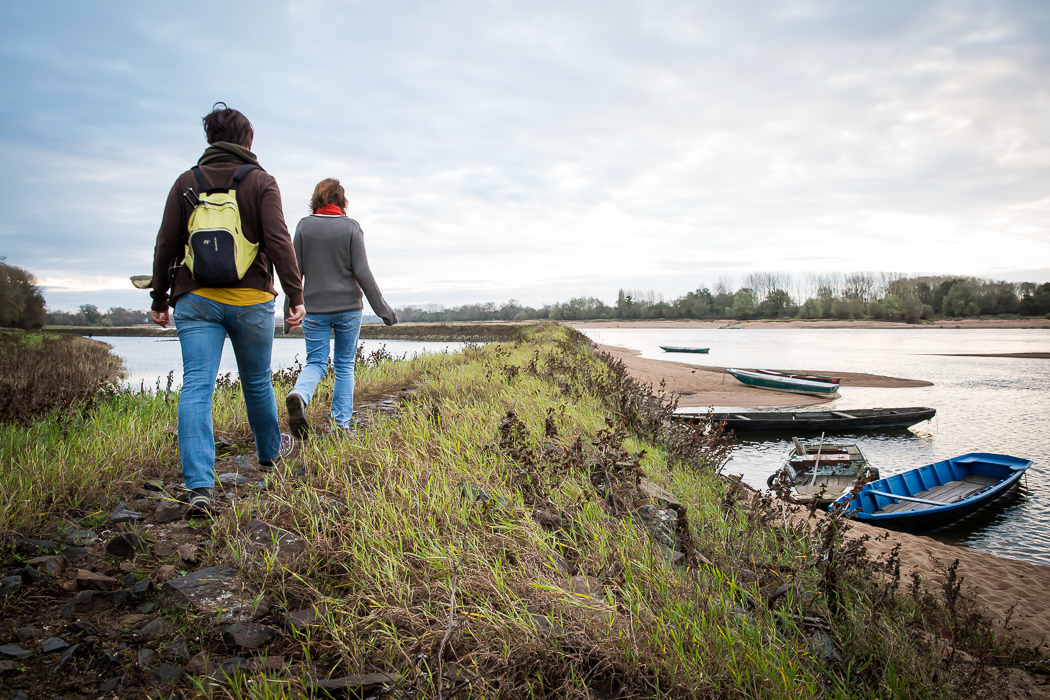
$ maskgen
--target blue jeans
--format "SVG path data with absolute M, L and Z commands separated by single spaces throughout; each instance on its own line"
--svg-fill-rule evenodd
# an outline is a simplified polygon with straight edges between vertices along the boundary
M 339 427 L 348 429 L 353 412 L 354 367 L 360 329 L 362 312 L 360 310 L 331 314 L 307 313 L 302 323 L 307 349 L 307 364 L 300 373 L 291 392 L 299 396 L 308 405 L 318 384 L 327 372 L 331 338 L 333 330 L 335 334 L 335 347 L 333 361 L 335 380 L 330 418 Z
M 182 352 L 184 373 L 178 412 L 178 441 L 185 486 L 189 489 L 214 486 L 215 449 L 212 422 L 212 400 L 225 337 L 229 335 L 235 355 L 249 423 L 255 439 L 258 457 L 262 461 L 273 460 L 279 455 L 281 435 L 270 365 L 274 331 L 274 301 L 248 306 L 227 305 L 193 294 L 185 294 L 178 299 L 173 316 Z

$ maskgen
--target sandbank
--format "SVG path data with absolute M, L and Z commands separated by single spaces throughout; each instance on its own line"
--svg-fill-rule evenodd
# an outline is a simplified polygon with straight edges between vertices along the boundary
M 801 406 L 825 402 L 831 399 L 756 389 L 743 384 L 724 372 L 724 367 L 694 365 L 673 361 L 642 358 L 638 351 L 620 347 L 601 345 L 601 349 L 625 363 L 631 376 L 644 384 L 651 384 L 657 388 L 663 380 L 666 389 L 680 395 L 679 406 L 690 408 L 717 406 L 761 407 L 766 406 Z M 841 379 L 840 386 L 852 386 L 894 388 L 928 386 L 931 382 L 860 373 L 836 373 Z M 792 372 L 812 374 L 827 373 L 816 370 L 787 369 Z

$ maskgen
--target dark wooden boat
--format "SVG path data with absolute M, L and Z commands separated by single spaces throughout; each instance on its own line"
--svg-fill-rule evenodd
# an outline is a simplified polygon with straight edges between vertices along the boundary
M 961 456 L 927 465 L 866 484 L 861 489 L 856 498 L 847 493 L 835 501 L 830 508 L 843 509 L 854 519 L 894 530 L 913 533 L 929 532 L 955 523 L 1004 495 L 1015 487 L 1032 462 L 1023 458 L 987 453 L 970 453 Z
M 840 378 L 823 375 L 816 375 L 784 372 L 775 370 L 761 369 L 754 369 L 753 372 L 780 377 L 784 377 L 837 384 L 840 384 Z
M 778 480 L 790 487 L 790 495 L 795 501 L 807 505 L 816 501 L 819 507 L 826 507 L 840 496 L 851 491 L 858 478 L 871 474 L 878 479 L 878 471 L 869 466 L 860 448 L 854 444 L 804 444 L 794 437 L 794 445 L 784 466 L 767 479 L 767 484 L 772 490 Z
M 710 349 L 707 347 L 703 348 L 682 346 L 665 346 L 661 345 L 660 347 L 666 352 L 677 353 L 693 353 L 708 354 Z
M 789 432 L 796 434 L 843 433 L 906 428 L 934 417 L 937 410 L 926 407 L 856 409 L 837 411 L 766 412 L 682 414 L 674 414 L 674 420 L 694 423 L 709 416 L 716 422 L 725 422 L 727 428 L 739 433 L 756 433 Z

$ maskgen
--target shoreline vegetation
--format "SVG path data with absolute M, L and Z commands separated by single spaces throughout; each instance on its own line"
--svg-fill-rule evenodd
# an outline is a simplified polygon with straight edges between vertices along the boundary
M 0 424 L 0 565 L 7 572 L 0 599 L 0 684 L 69 698 L 169 694 L 179 686 L 204 697 L 265 698 L 310 695 L 401 697 L 901 697 L 1026 697 L 1046 680 L 1020 667 L 1047 659 L 1049 567 L 1012 562 L 909 536 L 896 536 L 780 502 L 720 473 L 732 447 L 714 426 L 672 423 L 673 398 L 633 379 L 627 366 L 566 325 L 544 324 L 521 329 L 515 340 L 402 360 L 380 355 L 357 366 L 359 423 L 353 432 L 336 438 L 318 436 L 304 443 L 283 474 L 268 477 L 258 471 L 238 383 L 226 377 L 217 383 L 214 408 L 222 514 L 213 521 L 186 521 L 175 438 L 177 392 L 104 391 L 76 410 L 54 411 L 28 425 Z M 323 429 L 328 376 L 307 413 Z M 279 407 L 295 379 L 292 371 L 274 373 Z

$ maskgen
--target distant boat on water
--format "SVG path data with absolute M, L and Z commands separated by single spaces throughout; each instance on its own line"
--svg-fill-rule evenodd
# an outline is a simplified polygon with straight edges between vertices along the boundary
M 754 388 L 807 395 L 814 395 L 831 397 L 837 395 L 838 385 L 824 381 L 817 381 L 786 376 L 778 376 L 752 370 L 746 370 L 729 368 L 725 371 L 743 383 Z
M 711 348 L 704 348 L 681 346 L 665 346 L 661 345 L 660 347 L 666 352 L 679 353 L 691 353 L 708 354 L 710 349 Z
M 970 453 L 924 466 L 866 484 L 855 498 L 846 494 L 837 499 L 829 508 L 844 509 L 853 519 L 894 530 L 912 533 L 929 532 L 949 525 L 969 515 L 1009 492 L 1018 485 L 1020 479 L 1033 461 L 1011 456 L 987 453 Z

